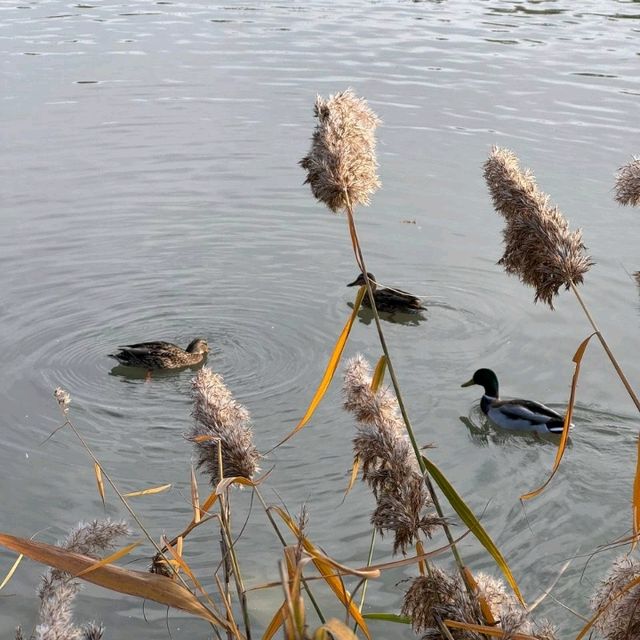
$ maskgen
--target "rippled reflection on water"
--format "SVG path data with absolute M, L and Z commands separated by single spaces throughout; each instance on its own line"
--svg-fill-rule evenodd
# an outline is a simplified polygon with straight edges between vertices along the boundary
M 612 540 L 627 531 L 638 419 L 595 344 L 584 360 L 571 447 L 557 477 L 544 495 L 521 508 L 518 497 L 545 480 L 555 451 L 549 442 L 470 432 L 458 416 L 474 416 L 476 398 L 458 387 L 480 365 L 498 370 L 505 395 L 526 395 L 561 407 L 567 398 L 573 351 L 589 330 L 570 296 L 561 296 L 555 314 L 531 304 L 532 294 L 499 270 L 500 220 L 492 213 L 480 168 L 491 143 L 512 147 L 584 236 L 597 265 L 588 276 L 584 293 L 633 380 L 640 380 L 636 351 L 640 308 L 636 289 L 624 272 L 638 270 L 638 213 L 612 204 L 613 172 L 638 151 L 638 14 L 629 2 L 366 2 L 203 3 L 185 2 L 94 4 L 52 0 L 0 6 L 3 144 L 0 258 L 3 448 L 0 453 L 1 529 L 51 542 L 76 521 L 103 513 L 88 459 L 68 432 L 41 444 L 59 422 L 51 391 L 62 384 L 73 396 L 73 416 L 105 465 L 126 491 L 172 481 L 173 492 L 135 503 L 153 533 L 174 532 L 189 519 L 189 448 L 181 436 L 189 424 L 191 370 L 145 379 L 114 374 L 108 355 L 117 344 L 157 338 L 182 343 L 203 334 L 212 348 L 208 361 L 253 413 L 258 447 L 266 451 L 297 423 L 322 373 L 327 355 L 348 315 L 354 269 L 345 222 L 312 201 L 296 161 L 308 150 L 314 96 L 353 86 L 383 118 L 378 151 L 383 188 L 358 218 L 369 267 L 386 283 L 426 296 L 425 318 L 385 322 L 384 326 L 421 442 L 436 444 L 433 457 L 477 511 L 511 562 L 531 601 L 567 558 Z M 350 460 L 350 420 L 340 409 L 339 384 L 334 385 L 309 428 L 265 460 L 264 468 L 276 467 L 270 482 L 292 511 L 309 502 L 312 538 L 341 560 L 359 566 L 367 555 L 370 498 L 360 486 L 341 504 Z M 162 609 L 135 601 L 89 588 L 81 598 L 87 617 L 104 620 L 112 637 L 156 638 L 167 631 Z M 0 600 L 0 631 L 4 638 L 19 621 L 28 629 L 34 618 L 37 565 L 24 563 Z M 242 551 L 249 585 L 271 580 L 279 551 L 255 505 Z M 584 559 L 576 559 L 554 593 L 583 614 L 587 597 L 610 558 L 597 555 L 580 582 Z M 396 610 L 402 593 L 401 575 L 391 575 L 369 588 L 370 610 Z M 371 321 L 363 311 L 347 351 L 380 357 Z M 280 599 L 274 591 L 253 597 L 257 626 L 266 624 Z M 210 567 L 211 538 L 201 533 L 188 549 L 195 568 Z M 204 633 L 199 623 L 173 612 L 169 621 L 174 638 Z M 569 634 L 581 623 L 548 599 L 541 608 Z M 476 568 L 492 567 L 472 542 L 464 542 L 465 560 Z M 10 554 L 0 553 L 0 573 L 13 562 Z M 250 500 L 238 494 L 238 522 Z M 106 513 L 122 514 L 112 495 Z M 142 552 L 132 566 L 145 568 Z

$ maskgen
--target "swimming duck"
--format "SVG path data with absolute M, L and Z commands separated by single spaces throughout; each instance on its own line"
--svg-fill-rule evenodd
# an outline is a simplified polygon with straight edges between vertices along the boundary
M 373 273 L 366 272 L 370 282 L 377 310 L 385 312 L 404 311 L 416 311 L 425 310 L 419 298 L 405 291 L 393 288 L 386 288 L 378 289 Z M 362 286 L 366 285 L 364 276 L 361 272 L 356 279 L 351 283 L 346 286 Z M 362 304 L 370 309 L 371 305 L 368 294 L 364 296 Z
M 207 341 L 201 338 L 196 338 L 187 346 L 186 350 L 174 344 L 160 341 L 139 343 L 119 347 L 118 353 L 108 355 L 114 358 L 123 365 L 148 369 L 172 369 L 195 365 L 201 362 L 209 351 Z
M 465 387 L 476 384 L 484 387 L 484 394 L 481 399 L 481 408 L 484 414 L 497 426 L 507 429 L 543 433 L 563 433 L 564 417 L 552 409 L 538 402 L 520 399 L 504 400 L 499 400 L 499 384 L 496 374 L 490 369 L 483 368 L 476 371 L 471 379 L 460 386 Z

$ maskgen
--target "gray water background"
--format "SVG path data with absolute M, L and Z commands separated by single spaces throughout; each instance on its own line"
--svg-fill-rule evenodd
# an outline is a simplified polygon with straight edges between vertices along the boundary
M 90 460 L 68 430 L 42 443 L 61 420 L 51 392 L 59 384 L 72 394 L 72 417 L 123 491 L 172 482 L 172 491 L 134 503 L 153 535 L 176 533 L 188 520 L 190 445 L 181 438 L 190 423 L 190 370 L 145 380 L 117 373 L 107 355 L 119 343 L 162 338 L 183 344 L 200 334 L 213 346 L 209 362 L 253 415 L 257 446 L 266 451 L 294 426 L 305 410 L 348 312 L 353 290 L 343 286 L 357 275 L 344 220 L 313 201 L 297 162 L 308 150 L 314 97 L 353 87 L 383 119 L 378 148 L 382 188 L 357 218 L 370 269 L 380 281 L 427 295 L 427 320 L 414 325 L 386 322 L 384 326 L 420 443 L 437 445 L 430 454 L 478 514 L 507 557 L 529 601 L 536 598 L 568 558 L 580 553 L 553 592 L 558 599 L 586 615 L 589 594 L 615 554 L 584 556 L 628 531 L 638 423 L 634 408 L 596 343 L 584 359 L 571 447 L 558 475 L 544 494 L 526 505 L 526 517 L 517 497 L 546 478 L 556 451 L 551 443 L 470 431 L 460 416 L 481 424 L 477 403 L 481 389 L 459 388 L 478 366 L 496 369 L 505 395 L 523 395 L 561 408 L 568 396 L 574 350 L 590 329 L 571 294 L 560 295 L 555 313 L 532 303 L 533 294 L 495 265 L 501 251 L 501 221 L 490 205 L 480 168 L 493 143 L 513 149 L 575 226 L 582 227 L 595 264 L 582 291 L 633 382 L 640 381 L 638 352 L 639 294 L 627 272 L 638 269 L 639 213 L 613 203 L 614 171 L 639 151 L 640 3 L 599 1 L 371 2 L 114 2 L 77 4 L 53 1 L 0 4 L 1 93 L 0 374 L 0 530 L 53 543 L 78 521 L 103 515 Z M 341 410 L 337 379 L 307 429 L 262 462 L 274 470 L 263 491 L 271 502 L 282 500 L 293 513 L 306 501 L 310 517 L 309 536 L 346 564 L 364 565 L 369 542 L 372 496 L 359 484 L 342 504 L 351 458 L 352 419 Z M 207 638 L 206 624 L 156 605 L 89 587 L 78 597 L 78 618 L 104 620 L 108 638 L 167 638 Z M 281 549 L 256 505 L 240 545 L 246 581 L 251 587 L 274 578 Z M 43 567 L 26 560 L 0 596 L 0 637 L 10 637 L 16 623 L 31 629 L 37 607 L 34 590 Z M 370 586 L 367 611 L 397 611 L 412 568 L 391 573 Z M 188 539 L 187 558 L 204 576 L 218 552 L 215 526 Z M 345 355 L 380 356 L 375 330 L 365 317 L 357 322 Z M 255 630 L 263 629 L 282 598 L 277 590 L 251 593 Z M 582 622 L 548 598 L 540 608 L 569 638 Z M 467 537 L 461 550 L 470 567 L 496 572 L 491 560 Z M 408 628 L 372 623 L 376 637 L 413 637 Z M 239 521 L 250 505 L 248 491 L 234 497 Z M 125 514 L 109 489 L 106 513 L 116 518 Z M 148 543 L 127 566 L 145 569 Z M 16 556 L 0 550 L 0 574 L 4 575 Z M 389 558 L 389 540 L 378 544 L 376 559 Z M 341 615 L 328 594 L 319 596 L 325 607 Z

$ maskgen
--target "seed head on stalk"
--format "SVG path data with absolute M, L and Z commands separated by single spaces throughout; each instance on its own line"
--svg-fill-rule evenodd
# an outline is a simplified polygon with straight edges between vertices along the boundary
M 192 382 L 192 393 L 194 401 L 193 417 L 195 422 L 186 437 L 194 442 L 198 463 L 210 477 L 212 484 L 215 488 L 220 481 L 218 447 L 221 448 L 223 472 L 225 477 L 240 476 L 250 479 L 259 471 L 258 463 L 260 455 L 253 442 L 253 434 L 251 429 L 249 411 L 237 402 L 219 374 L 214 374 L 209 367 L 202 367 Z
M 533 287 L 536 291 L 535 302 L 540 300 L 553 308 L 553 298 L 558 294 L 561 287 L 570 288 L 571 284 L 577 285 L 583 283 L 583 277 L 593 264 L 590 257 L 586 255 L 581 230 L 570 231 L 568 224 L 558 208 L 549 204 L 549 197 L 540 190 L 531 171 L 521 169 L 516 156 L 510 150 L 494 147 L 484 166 L 484 174 L 496 211 L 505 217 L 506 224 L 503 233 L 505 247 L 504 254 L 499 262 L 509 274 L 517 275 L 523 283 Z
M 318 121 L 312 137 L 311 150 L 299 163 L 307 173 L 306 183 L 310 185 L 313 195 L 334 212 L 346 209 L 349 203 L 352 207 L 358 204 L 368 205 L 372 194 L 380 187 L 377 171 L 375 130 L 380 121 L 376 115 L 368 106 L 365 100 L 356 96 L 350 88 L 327 99 L 317 96 L 315 106 L 315 115 Z
M 615 200 L 622 205 L 640 206 L 640 158 L 634 156 L 632 161 L 620 168 L 617 174 L 615 188 Z

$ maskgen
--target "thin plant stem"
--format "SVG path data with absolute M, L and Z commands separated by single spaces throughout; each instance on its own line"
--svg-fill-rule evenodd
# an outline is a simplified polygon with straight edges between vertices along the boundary
M 166 561 L 168 566 L 172 568 L 177 578 L 187 590 L 191 591 L 188 585 L 182 576 L 173 567 L 169 560 L 147 530 L 124 496 L 120 491 L 77 429 L 65 414 L 66 423 L 70 427 L 96 465 L 100 467 L 101 472 L 117 495 L 122 503 L 161 557 Z M 205 593 L 213 608 L 210 612 L 219 620 L 222 622 L 223 618 L 217 611 L 213 602 L 209 596 Z
M 463 576 L 464 564 L 457 549 L 447 523 L 444 519 L 444 515 L 437 496 L 426 470 L 422 457 L 404 402 L 401 390 L 387 345 L 376 306 L 370 281 L 367 274 L 366 264 L 358 236 L 350 200 L 347 192 L 345 190 L 345 196 L 347 203 L 347 216 L 351 238 L 357 262 L 363 274 L 381 346 L 387 361 L 387 366 L 399 407 L 413 450 L 438 516 L 443 519 L 443 527 L 447 539 L 450 544 L 454 558 L 459 570 Z
M 283 547 L 287 546 L 286 541 L 280 531 L 276 522 L 271 514 L 267 505 L 257 486 L 254 486 L 253 489 L 262 505 L 265 512 L 273 528 Z M 301 576 L 301 582 L 317 614 L 321 624 L 325 624 L 326 620 L 320 608 L 309 587 L 305 578 Z
M 375 546 L 377 531 L 374 527 L 372 530 L 370 543 L 369 550 L 367 558 L 367 565 L 371 565 Z M 362 612 L 364 606 L 366 595 L 368 583 L 366 578 L 363 583 L 362 589 L 362 593 L 360 603 L 358 608 L 359 612 Z M 353 630 L 355 634 L 359 625 L 355 622 Z
M 640 401 L 627 379 L 595 321 L 586 305 L 573 281 L 570 281 L 570 286 L 576 297 L 588 320 L 591 325 L 618 375 L 628 393 L 638 410 L 640 411 Z

